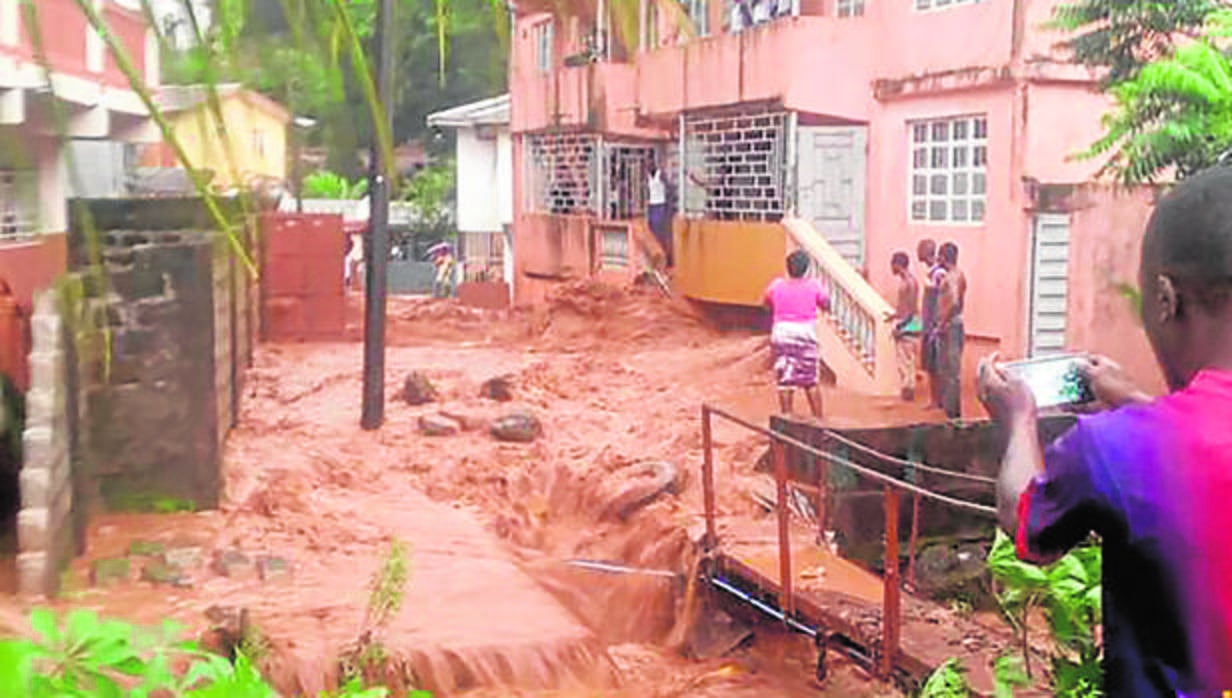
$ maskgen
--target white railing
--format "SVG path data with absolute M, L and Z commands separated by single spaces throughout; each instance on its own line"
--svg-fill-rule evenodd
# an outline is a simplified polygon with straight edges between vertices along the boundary
M 860 367 L 870 383 L 871 392 L 890 395 L 898 393 L 892 321 L 886 319 L 893 311 L 892 307 L 810 223 L 802 219 L 789 217 L 782 219 L 791 245 L 808 253 L 812 261 L 812 272 L 828 290 L 831 298 L 831 311 L 823 319 L 845 347 L 850 359 Z

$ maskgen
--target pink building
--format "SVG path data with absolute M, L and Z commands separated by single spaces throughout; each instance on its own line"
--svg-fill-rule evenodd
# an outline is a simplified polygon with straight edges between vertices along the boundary
M 677 27 L 669 4 L 642 0 L 634 40 L 620 41 L 606 2 L 586 16 L 551 15 L 549 2 L 519 2 L 511 65 L 515 192 L 515 251 L 519 302 L 534 302 L 554 280 L 638 266 L 646 185 L 642 162 L 653 151 L 670 179 L 675 195 L 676 289 L 696 301 L 754 307 L 790 248 L 806 248 L 839 297 L 839 309 L 823 330 L 823 348 L 841 379 L 869 392 L 894 393 L 891 338 L 881 313 L 888 308 L 880 293 L 891 289 L 890 256 L 899 249 L 912 254 L 921 238 L 957 242 L 970 283 L 965 323 L 976 353 L 999 349 L 1011 355 L 1042 354 L 1068 346 L 1086 329 L 1070 326 L 1070 306 L 1125 279 L 1073 278 L 1069 262 L 1075 211 L 1097 199 L 1106 207 L 1133 206 L 1117 197 L 1080 195 L 1100 163 L 1072 158 L 1097 138 L 1107 102 L 1095 89 L 1094 75 L 1057 57 L 1058 35 L 1044 27 L 1056 0 L 719 0 L 687 0 L 679 6 L 692 17 L 695 34 Z M 1131 265 L 1119 256 L 1108 270 L 1122 276 Z M 1140 228 L 1099 234 L 1137 236 Z
M 32 293 L 64 270 L 63 235 L 67 227 L 66 202 L 74 176 L 89 176 L 101 163 L 76 162 L 76 172 L 70 172 L 67 154 L 82 142 L 154 143 L 160 139 L 156 128 L 119 64 L 73 0 L 39 0 L 33 4 L 50 76 L 37 57 L 40 47 L 32 27 L 28 26 L 22 0 L 0 0 L 0 277 L 6 277 L 23 303 L 28 304 Z M 158 41 L 143 16 L 140 0 L 95 0 L 94 7 L 124 48 L 133 68 L 146 84 L 157 87 L 159 77 Z M 54 123 L 57 111 L 63 115 L 67 138 L 62 138 Z M 82 153 L 98 152 L 83 148 Z

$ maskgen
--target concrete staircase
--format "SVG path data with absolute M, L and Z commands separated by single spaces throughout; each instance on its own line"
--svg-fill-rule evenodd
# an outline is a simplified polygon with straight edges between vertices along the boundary
M 830 291 L 832 310 L 819 319 L 819 338 L 823 357 L 841 385 L 863 393 L 881 396 L 897 396 L 899 392 L 892 324 L 884 318 L 894 309 L 837 251 L 807 220 L 790 217 L 782 219 L 789 250 L 799 249 L 808 253 L 813 262 L 811 273 Z

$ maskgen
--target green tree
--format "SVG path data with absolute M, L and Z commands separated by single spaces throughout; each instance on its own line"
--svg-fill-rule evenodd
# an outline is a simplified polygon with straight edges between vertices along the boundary
M 1072 0 L 1057 6 L 1054 10 L 1052 25 L 1073 34 L 1061 44 L 1070 50 L 1077 61 L 1085 65 L 1108 69 L 1106 80 L 1109 85 L 1134 77 L 1149 60 L 1172 54 L 1178 37 L 1196 35 L 1210 14 L 1228 3 L 1223 0 Z
M 1105 119 L 1106 134 L 1083 155 L 1087 157 L 1106 157 L 1105 170 L 1127 184 L 1151 182 L 1173 170 L 1182 177 L 1219 163 L 1232 148 L 1232 65 L 1225 41 L 1232 36 L 1232 10 L 1222 10 L 1210 15 L 1202 37 L 1177 48 L 1172 55 L 1149 63 L 1134 77 L 1110 89 L 1117 106 Z

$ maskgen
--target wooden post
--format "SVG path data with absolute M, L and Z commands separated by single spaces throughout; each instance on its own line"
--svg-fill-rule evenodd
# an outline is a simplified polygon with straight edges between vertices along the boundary
M 717 544 L 716 510 L 712 436 L 712 416 L 708 406 L 702 405 L 702 426 L 703 456 L 702 477 L 706 531 L 703 547 L 709 547 Z
M 913 493 L 912 502 L 913 507 L 912 516 L 912 525 L 908 550 L 908 559 L 907 582 L 909 590 L 914 591 L 916 582 L 915 577 L 915 572 L 916 558 L 918 550 L 919 526 L 921 498 L 919 493 Z
M 882 621 L 882 643 L 878 669 L 879 676 L 883 679 L 889 678 L 892 672 L 894 659 L 899 647 L 900 619 L 899 536 L 899 492 L 888 484 L 884 489 L 885 529 L 885 539 L 886 543 L 884 564 L 885 570 Z
M 790 544 L 790 507 L 788 501 L 786 450 L 785 445 L 776 438 L 771 445 L 776 485 L 776 509 L 778 524 L 778 531 L 780 574 L 780 607 L 786 619 L 794 616 L 793 579 Z

